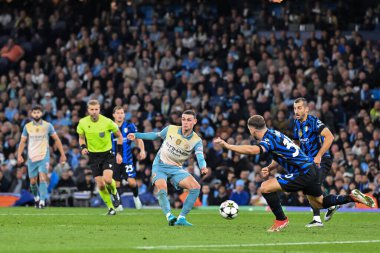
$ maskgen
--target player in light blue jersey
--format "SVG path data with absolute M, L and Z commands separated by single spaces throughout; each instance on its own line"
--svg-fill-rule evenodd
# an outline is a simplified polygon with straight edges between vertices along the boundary
M 118 126 L 121 133 L 123 137 L 123 150 L 122 157 L 123 159 L 122 164 L 115 164 L 113 176 L 116 182 L 116 186 L 119 192 L 122 178 L 128 181 L 128 185 L 131 187 L 133 194 L 133 198 L 136 209 L 141 209 L 142 205 L 138 193 L 138 187 L 136 181 L 136 169 L 133 162 L 132 145 L 132 141 L 127 139 L 127 135 L 130 133 L 135 133 L 137 130 L 136 126 L 132 123 L 125 120 L 125 113 L 123 107 L 117 105 L 113 110 L 113 115 L 114 121 Z M 146 158 L 146 154 L 144 146 L 144 142 L 140 139 L 136 139 L 135 142 L 140 151 L 137 157 L 138 160 L 142 160 Z M 116 153 L 117 151 L 117 139 L 112 132 L 111 135 L 113 146 L 113 152 Z M 116 210 L 121 211 L 123 210 L 123 206 L 120 204 Z
M 17 160 L 19 165 L 24 162 L 22 155 L 27 141 L 29 138 L 28 145 L 28 161 L 27 165 L 28 169 L 28 173 L 30 180 L 30 186 L 35 202 L 35 208 L 45 208 L 45 202 L 47 195 L 47 176 L 50 158 L 49 149 L 49 135 L 53 138 L 61 155 L 60 162 L 64 164 L 66 161 L 66 157 L 61 142 L 52 125 L 49 123 L 41 119 L 42 115 L 42 106 L 36 105 L 32 107 L 31 115 L 33 120 L 25 125 L 18 148 L 18 153 Z M 38 179 L 39 175 L 39 186 L 37 185 Z
M 206 174 L 208 170 L 206 164 L 203 153 L 203 146 L 201 138 L 192 130 L 197 121 L 195 112 L 191 110 L 187 110 L 182 113 L 182 126 L 169 125 L 160 132 L 140 133 L 134 133 L 128 134 L 128 139 L 133 140 L 136 138 L 147 140 L 154 140 L 162 138 L 164 141 L 153 162 L 152 177 L 152 183 L 155 186 L 159 203 L 167 219 L 170 226 L 176 225 L 179 226 L 193 226 L 186 219 L 186 215 L 190 212 L 194 204 L 198 197 L 200 190 L 200 185 L 190 173 L 183 169 L 183 164 L 194 152 L 195 154 L 202 174 Z M 167 198 L 167 180 L 170 180 L 176 189 L 182 188 L 187 189 L 189 193 L 184 203 L 180 214 L 178 218 L 171 213 L 170 204 Z

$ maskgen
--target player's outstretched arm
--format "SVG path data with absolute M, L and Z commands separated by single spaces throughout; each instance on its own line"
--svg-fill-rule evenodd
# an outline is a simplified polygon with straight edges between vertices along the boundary
M 140 152 L 137 158 L 139 159 L 137 160 L 144 160 L 146 157 L 146 153 L 144 143 L 142 139 L 135 139 L 135 142 L 137 146 L 140 150 Z
M 17 153 L 18 154 L 17 156 L 17 160 L 18 164 L 20 164 L 24 162 L 24 160 L 22 156 L 23 152 L 25 148 L 26 140 L 27 142 L 27 137 L 25 136 L 21 136 L 21 137 Z
M 128 134 L 127 138 L 132 141 L 134 141 L 137 137 L 137 139 L 150 140 L 154 140 L 161 139 L 159 138 L 165 139 L 169 128 L 169 125 L 159 132 L 155 132 L 141 133 L 132 133 Z
M 160 136 L 158 132 L 150 132 L 146 133 L 131 133 L 127 135 L 127 138 L 132 141 L 136 140 L 134 139 L 151 140 L 155 140 L 160 139 Z
M 233 145 L 229 144 L 223 140 L 219 137 L 213 141 L 215 142 L 213 143 L 221 145 L 223 147 L 232 151 L 237 152 L 241 154 L 254 155 L 262 153 L 264 150 L 264 148 L 258 145 Z
M 51 135 L 51 136 L 55 142 L 55 144 L 56 144 L 59 151 L 61 155 L 60 157 L 60 161 L 63 165 L 65 163 L 67 159 L 65 155 L 64 149 L 63 148 L 62 143 L 60 139 L 56 133 L 54 134 Z

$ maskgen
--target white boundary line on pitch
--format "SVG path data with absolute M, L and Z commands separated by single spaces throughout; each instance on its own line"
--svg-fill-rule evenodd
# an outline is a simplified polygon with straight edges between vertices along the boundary
M 85 216 L 83 215 L 89 216 L 93 215 L 96 216 L 103 215 L 100 213 L 95 213 L 91 212 L 87 213 L 54 213 L 46 212 L 46 214 L 43 210 L 39 211 L 42 213 L 1 213 L 1 208 L 0 211 L 0 216 L 74 216 L 78 215 L 79 216 Z M 162 215 L 162 213 L 160 212 L 148 213 L 139 213 L 138 211 L 128 212 L 123 211 L 125 212 L 118 212 L 118 215 L 125 216 L 139 216 L 150 215 L 148 216 L 155 215 Z M 245 213 L 240 215 L 267 215 L 272 214 L 269 212 L 249 212 Z M 191 212 L 191 215 L 208 215 L 218 213 L 216 212 Z M 296 215 L 308 215 L 311 213 L 309 212 L 287 212 L 287 214 Z M 353 212 L 349 214 L 363 214 L 361 213 L 356 213 Z
M 342 241 L 320 242 L 299 242 L 277 243 L 270 243 L 248 244 L 238 244 L 216 245 L 175 245 L 169 246 L 171 245 L 148 246 L 144 246 L 134 247 L 136 249 L 153 250 L 157 250 L 162 249 L 169 250 L 188 249 L 195 248 L 193 249 L 200 248 L 221 248 L 226 247 L 230 248 L 241 247 L 255 247 L 278 246 L 287 246 L 310 245 L 318 245 L 341 244 L 345 244 L 368 243 L 380 243 L 380 240 L 363 240 L 359 241 Z
M 80 216 L 87 215 L 85 216 L 90 216 L 94 215 L 95 216 L 101 215 L 103 214 L 95 213 L 52 213 L 48 212 L 46 213 L 42 213 L 45 211 L 41 211 L 41 213 L 0 213 L 0 216 L 76 216 L 76 215 Z M 155 215 L 159 215 L 163 216 L 161 212 L 153 213 L 146 213 L 132 212 L 133 213 L 124 212 L 118 213 L 118 215 L 125 216 L 139 216 L 150 215 L 148 216 Z M 208 215 L 213 214 L 215 213 L 191 213 L 191 215 Z M 267 215 L 271 213 L 269 213 L 247 213 L 250 215 Z M 293 213 L 296 214 L 308 214 L 309 216 L 309 213 Z

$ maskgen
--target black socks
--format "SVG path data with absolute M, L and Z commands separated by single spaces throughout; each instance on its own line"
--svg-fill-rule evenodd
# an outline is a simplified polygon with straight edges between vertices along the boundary
M 345 204 L 347 203 L 354 202 L 349 195 L 344 196 L 342 195 L 328 195 L 323 198 L 323 206 L 324 208 L 328 208 L 332 206 Z
M 262 194 L 263 196 L 266 200 L 268 204 L 276 218 L 276 220 L 286 220 L 287 217 L 285 215 L 282 208 L 280 200 L 277 193 L 276 192 L 274 193 L 264 193 Z

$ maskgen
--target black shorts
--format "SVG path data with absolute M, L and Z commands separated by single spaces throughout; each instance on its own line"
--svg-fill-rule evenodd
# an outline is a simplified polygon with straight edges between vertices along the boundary
M 322 195 L 322 191 L 321 187 L 319 171 L 315 164 L 314 164 L 309 167 L 309 171 L 306 173 L 301 175 L 299 174 L 289 174 L 278 176 L 277 179 L 283 191 L 288 192 L 292 192 L 303 191 L 304 194 L 317 197 Z
M 136 171 L 134 166 L 123 163 L 122 164 L 118 164 L 115 162 L 114 172 L 113 175 L 113 179 L 116 181 L 121 181 L 121 179 L 136 178 Z
M 318 169 L 319 169 L 320 173 L 319 173 L 321 185 L 323 183 L 326 177 L 330 172 L 332 163 L 332 159 L 330 158 L 322 158 L 320 166 Z
M 115 162 L 115 157 L 111 150 L 109 151 L 104 152 L 100 152 L 94 153 L 96 152 L 90 152 L 89 155 L 89 165 L 92 171 L 94 177 L 101 176 L 103 176 L 103 171 L 109 169 L 113 170 L 113 169 Z

